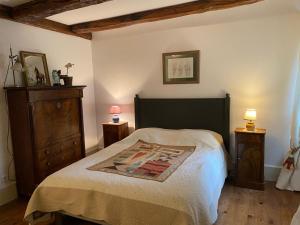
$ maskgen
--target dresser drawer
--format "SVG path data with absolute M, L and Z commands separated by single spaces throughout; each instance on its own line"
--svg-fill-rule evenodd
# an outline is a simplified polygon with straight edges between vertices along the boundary
M 77 151 L 78 153 L 80 149 L 75 147 L 75 148 L 66 149 L 59 154 L 54 155 L 50 155 L 47 157 L 37 161 L 37 166 L 39 169 L 43 169 L 55 167 L 60 165 L 64 165 L 72 161 L 72 162 L 78 160 L 77 155 Z
M 33 116 L 32 120 L 33 124 L 35 144 L 36 148 L 43 148 L 57 141 L 60 139 L 76 135 L 76 134 L 80 133 L 80 114 L 79 110 L 80 108 L 78 99 L 61 99 L 63 100 L 58 100 L 39 102 L 35 102 L 32 106 Z
M 28 101 L 30 102 L 45 101 L 59 99 L 75 98 L 79 98 L 83 97 L 82 89 L 80 88 L 70 88 L 66 89 L 62 88 L 57 89 L 57 88 L 52 90 L 50 89 L 44 89 L 46 90 L 40 89 L 33 89 L 28 92 Z
M 45 177 L 54 172 L 81 159 L 82 158 L 81 147 L 81 141 L 80 137 L 75 137 L 77 138 L 72 138 L 43 149 L 35 152 L 36 158 L 35 162 L 36 164 L 36 170 L 38 174 L 38 182 L 41 182 Z
M 38 153 L 42 156 L 43 155 L 55 154 L 60 153 L 63 149 L 67 149 L 75 146 L 76 145 L 80 145 L 81 141 L 81 136 L 82 135 L 78 134 L 71 137 L 60 139 L 55 142 L 50 144 L 47 146 L 43 148 L 36 148 L 35 151 L 38 152 L 44 152 L 44 154 L 42 154 Z

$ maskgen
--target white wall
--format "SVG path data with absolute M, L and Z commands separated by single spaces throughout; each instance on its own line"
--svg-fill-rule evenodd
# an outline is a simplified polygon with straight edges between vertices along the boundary
M 225 92 L 229 92 L 232 98 L 231 117 L 231 129 L 233 134 L 234 128 L 244 126 L 245 122 L 241 119 L 246 108 L 256 108 L 258 115 L 256 126 L 267 129 L 265 159 L 267 179 L 274 179 L 289 145 L 289 141 L 293 80 L 297 71 L 300 38 L 299 23 L 299 16 L 295 15 L 284 16 L 212 25 L 152 32 L 144 32 L 126 35 L 119 36 L 101 33 L 94 36 L 93 45 L 93 61 L 95 77 L 95 86 L 97 117 L 97 123 L 109 120 L 108 107 L 112 104 L 120 104 L 125 112 L 121 115 L 121 119 L 130 121 L 130 126 L 134 127 L 133 101 L 134 95 L 138 93 L 143 97 L 223 97 Z M 162 52 L 201 50 L 200 71 L 200 84 L 182 85 L 162 85 Z M 102 138 L 102 130 L 99 126 L 99 138 Z
M 84 116 L 85 140 L 87 149 L 92 148 L 98 144 L 97 136 L 95 103 L 94 90 L 94 84 L 92 58 L 91 42 L 83 39 L 41 29 L 4 20 L 0 20 L 0 204 L 16 196 L 14 186 L 7 182 L 3 182 L 3 176 L 7 176 L 7 169 L 9 162 L 9 156 L 6 150 L 7 120 L 6 106 L 4 98 L 4 92 L 2 89 L 8 61 L 9 45 L 11 44 L 15 53 L 18 54 L 20 50 L 46 53 L 50 74 L 50 78 L 52 69 L 64 69 L 66 63 L 71 62 L 75 64 L 75 68 L 70 70 L 70 75 L 73 75 L 74 84 L 87 86 L 84 90 L 83 106 Z M 13 83 L 11 78 L 8 83 Z M 13 174 L 13 165 L 12 172 Z

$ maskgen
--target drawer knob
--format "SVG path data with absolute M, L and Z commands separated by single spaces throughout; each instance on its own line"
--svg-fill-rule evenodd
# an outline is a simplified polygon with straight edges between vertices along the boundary
M 49 155 L 51 153 L 49 152 L 51 151 L 47 150 L 45 151 L 46 155 Z
M 49 162 L 47 162 L 47 166 L 51 166 L 51 163 Z
M 77 145 L 77 141 L 74 141 L 73 144 L 76 145 Z
M 57 109 L 60 109 L 62 106 L 63 105 L 59 102 L 57 102 L 56 105 Z

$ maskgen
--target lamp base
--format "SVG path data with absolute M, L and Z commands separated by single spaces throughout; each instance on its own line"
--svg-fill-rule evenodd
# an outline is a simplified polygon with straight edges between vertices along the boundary
M 250 121 L 249 120 L 246 124 L 246 129 L 249 131 L 255 131 L 255 126 L 254 122 Z
M 116 114 L 114 114 L 112 118 L 113 123 L 119 123 L 119 116 Z

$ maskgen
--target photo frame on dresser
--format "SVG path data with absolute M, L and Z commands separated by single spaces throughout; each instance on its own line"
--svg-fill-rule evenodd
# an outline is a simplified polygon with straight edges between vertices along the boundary
M 199 78 L 200 56 L 200 52 L 199 49 L 194 51 L 173 52 L 167 53 L 163 53 L 162 59 L 163 61 L 163 84 L 186 84 L 199 83 L 200 79 Z
M 20 56 L 22 65 L 25 69 L 25 85 L 28 86 L 51 86 L 48 68 L 46 56 L 45 54 L 41 53 L 22 51 L 20 51 Z

